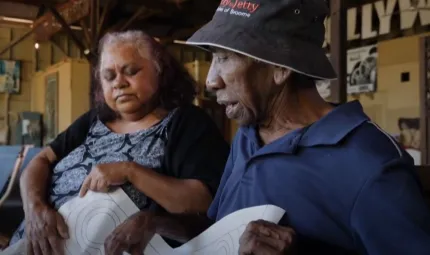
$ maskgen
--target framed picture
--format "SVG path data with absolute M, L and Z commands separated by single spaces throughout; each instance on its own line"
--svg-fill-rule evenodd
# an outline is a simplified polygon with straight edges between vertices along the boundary
M 51 142 L 56 136 L 58 132 L 58 72 L 47 75 L 45 79 L 45 104 L 44 119 L 44 123 L 45 131 L 44 129 L 45 139 L 45 144 Z
M 21 83 L 21 62 L 19 61 L 7 60 L 0 60 L 0 93 L 2 93 L 7 92 L 12 94 L 21 92 L 20 91 Z
M 369 46 L 348 50 L 347 53 L 347 93 L 351 94 L 372 92 L 376 91 L 377 81 L 377 63 L 378 53 L 376 44 L 371 46 Z

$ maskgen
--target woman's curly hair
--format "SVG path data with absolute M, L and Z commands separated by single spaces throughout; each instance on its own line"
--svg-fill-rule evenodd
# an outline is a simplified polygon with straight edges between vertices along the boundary
M 117 113 L 107 106 L 103 94 L 100 77 L 100 62 L 103 51 L 107 45 L 116 44 L 129 44 L 134 45 L 143 58 L 148 58 L 153 61 L 159 76 L 159 88 L 157 101 L 158 106 L 166 110 L 171 110 L 178 107 L 192 104 L 196 94 L 196 84 L 194 80 L 181 64 L 168 52 L 166 48 L 144 32 L 139 30 L 128 30 L 130 31 L 106 33 L 99 42 L 99 48 L 98 61 L 95 74 L 97 85 L 96 83 L 94 94 L 95 98 L 94 102 L 99 114 L 99 118 L 105 121 L 110 121 L 118 117 Z

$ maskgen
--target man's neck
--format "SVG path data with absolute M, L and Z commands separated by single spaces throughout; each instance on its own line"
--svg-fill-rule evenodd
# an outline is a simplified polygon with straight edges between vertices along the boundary
M 273 99 L 266 115 L 267 117 L 265 121 L 258 125 L 258 129 L 260 138 L 263 144 L 268 144 L 276 140 L 294 130 L 305 127 L 317 121 L 327 114 L 333 109 L 332 105 L 326 102 L 321 98 L 316 89 L 308 89 L 295 92 L 296 93 L 289 93 L 286 91 L 281 91 L 281 93 Z

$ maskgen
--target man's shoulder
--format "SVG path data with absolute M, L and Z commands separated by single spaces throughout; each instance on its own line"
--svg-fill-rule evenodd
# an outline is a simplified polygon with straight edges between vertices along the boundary
M 369 177 L 377 175 L 380 173 L 382 174 L 388 166 L 392 165 L 392 162 L 397 162 L 406 168 L 411 169 L 414 167 L 414 162 L 412 158 L 402 147 L 396 140 L 396 139 L 372 121 L 367 121 L 355 129 L 344 141 L 345 149 L 348 151 L 350 160 L 350 168 L 355 170 L 363 177 Z
M 375 123 L 371 121 L 368 121 L 357 127 L 352 133 L 351 133 L 346 142 L 350 145 L 351 149 L 355 150 L 358 154 L 366 155 L 366 157 L 373 158 L 381 163 L 386 162 L 404 157 L 406 152 L 396 140 L 394 137 L 380 127 Z

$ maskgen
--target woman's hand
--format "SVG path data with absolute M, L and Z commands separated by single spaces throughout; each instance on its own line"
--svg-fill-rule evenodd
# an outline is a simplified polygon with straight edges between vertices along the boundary
M 69 238 L 68 228 L 62 216 L 58 212 L 46 205 L 36 205 L 26 215 L 25 224 L 26 224 L 25 228 L 27 247 L 27 254 L 32 255 L 64 254 L 64 240 Z
M 142 254 L 147 245 L 152 238 L 155 233 L 155 227 L 152 223 L 152 216 L 150 213 L 141 211 L 133 215 L 120 225 L 106 238 L 104 247 L 106 255 L 120 255 L 126 251 L 133 255 L 138 255 Z
M 118 162 L 114 163 L 101 164 L 97 165 L 92 168 L 90 173 L 84 181 L 80 191 L 80 196 L 82 197 L 90 190 L 97 192 L 107 192 L 111 186 L 119 186 L 127 182 L 130 172 L 135 169 L 134 162 Z
M 260 220 L 249 223 L 245 231 L 242 235 L 239 242 L 240 245 L 239 250 L 239 255 L 246 255 L 250 254 L 257 255 L 280 255 L 291 254 L 292 250 L 291 248 L 293 241 L 295 237 L 295 233 L 293 229 L 286 227 L 280 226 L 276 224 L 261 220 Z

